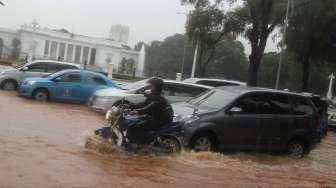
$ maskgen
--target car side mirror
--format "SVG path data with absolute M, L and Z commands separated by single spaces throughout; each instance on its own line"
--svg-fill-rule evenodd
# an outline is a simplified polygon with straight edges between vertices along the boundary
M 54 82 L 61 82 L 62 80 L 62 78 L 58 77 L 54 79 Z
M 28 71 L 28 67 L 24 67 L 20 70 L 24 72 L 27 71 Z
M 231 109 L 227 111 L 229 115 L 239 114 L 243 112 L 243 109 L 238 107 L 235 107 L 231 108 Z

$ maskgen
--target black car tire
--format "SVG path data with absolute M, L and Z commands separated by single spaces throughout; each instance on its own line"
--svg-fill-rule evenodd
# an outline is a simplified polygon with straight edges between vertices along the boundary
M 7 79 L 9 80 L 4 80 L 1 84 L 1 88 L 4 90 L 12 91 L 13 90 L 17 90 L 18 86 L 18 84 L 15 80 Z
M 214 136 L 214 135 L 211 134 L 206 132 L 202 132 L 193 137 L 190 144 L 192 150 L 196 151 L 197 152 L 210 152 L 215 151 L 216 144 L 216 140 Z
M 49 97 L 49 92 L 45 89 L 38 89 L 34 91 L 33 94 L 33 98 L 38 101 L 43 102 L 44 102 L 48 101 Z
M 309 151 L 307 144 L 303 141 L 299 139 L 295 139 L 295 140 L 290 141 L 287 147 L 287 152 L 290 156 L 295 157 L 303 157 L 310 152 Z

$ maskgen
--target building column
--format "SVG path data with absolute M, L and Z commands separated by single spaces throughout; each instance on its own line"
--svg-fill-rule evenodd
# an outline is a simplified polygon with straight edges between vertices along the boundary
M 85 47 L 81 46 L 80 56 L 79 60 L 79 64 L 84 64 L 83 59 L 83 54 L 84 48 Z
M 60 43 L 56 41 L 57 42 L 56 55 L 56 59 L 58 62 L 60 48 Z
M 88 57 L 87 61 L 87 65 L 90 65 L 91 55 L 91 49 L 93 48 L 89 47 Z
M 65 48 L 64 61 L 69 61 L 67 59 L 68 49 L 68 45 L 69 44 L 65 43 Z
M 74 62 L 75 62 L 76 46 L 77 45 L 73 45 L 72 57 L 71 61 Z

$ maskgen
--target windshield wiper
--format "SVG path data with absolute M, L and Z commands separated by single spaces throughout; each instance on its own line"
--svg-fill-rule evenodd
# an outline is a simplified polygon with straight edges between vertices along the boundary
M 210 93 L 202 99 L 197 102 L 193 105 L 198 106 L 199 106 L 206 100 L 214 94 L 214 92 L 212 92 Z

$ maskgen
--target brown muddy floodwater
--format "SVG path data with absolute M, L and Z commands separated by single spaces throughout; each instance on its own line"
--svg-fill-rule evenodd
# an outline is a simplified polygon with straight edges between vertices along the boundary
M 103 155 L 84 149 L 83 132 L 100 127 L 104 122 L 102 116 L 90 111 L 84 106 L 50 103 L 43 104 L 30 100 L 17 97 L 15 93 L 0 91 L 0 187 L 29 187 L 33 188 L 60 187 L 191 187 L 318 187 L 336 187 L 336 134 L 332 133 L 307 157 L 303 159 L 294 159 L 283 156 L 276 156 L 264 154 L 250 154 L 242 153 L 225 155 L 208 153 L 197 153 L 185 152 L 178 156 L 173 157 L 141 156 L 119 153 Z

